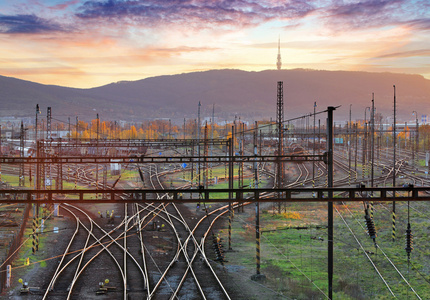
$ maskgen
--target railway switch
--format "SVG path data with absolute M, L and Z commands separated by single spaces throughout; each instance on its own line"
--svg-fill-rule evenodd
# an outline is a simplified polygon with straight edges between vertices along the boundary
M 28 294 L 29 292 L 28 282 L 23 281 L 21 278 L 17 281 L 22 284 L 22 288 L 20 289 L 20 293 L 23 294 Z

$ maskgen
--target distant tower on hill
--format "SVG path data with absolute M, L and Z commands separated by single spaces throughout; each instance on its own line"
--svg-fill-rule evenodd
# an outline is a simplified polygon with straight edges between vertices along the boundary
M 277 63 L 277 69 L 280 70 L 282 65 L 280 50 L 280 38 L 279 36 L 278 43 L 278 48 Z

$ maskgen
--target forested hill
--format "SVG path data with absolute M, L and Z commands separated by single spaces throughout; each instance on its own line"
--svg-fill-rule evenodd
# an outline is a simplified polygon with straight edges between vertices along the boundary
M 212 115 L 212 105 L 215 104 L 215 113 L 218 118 L 229 120 L 236 115 L 248 120 L 276 117 L 277 81 L 283 81 L 284 95 L 285 119 L 301 116 L 313 111 L 314 102 L 317 102 L 317 110 L 323 110 L 328 106 L 342 106 L 335 111 L 335 119 L 344 120 L 349 118 L 349 108 L 352 103 L 352 119 L 363 119 L 365 108 L 371 105 L 372 93 L 375 93 L 375 107 L 385 118 L 393 115 L 393 85 L 396 85 L 398 118 L 404 121 L 415 119 L 411 111 L 417 111 L 419 116 L 430 113 L 430 81 L 419 75 L 361 72 L 305 70 L 301 69 L 287 70 L 270 70 L 255 72 L 226 69 L 153 77 L 135 81 L 124 81 L 90 89 L 80 89 L 40 84 L 8 77 L 0 76 L 0 98 L 2 105 L 1 116 L 33 116 L 36 103 L 45 111 L 48 106 L 52 107 L 53 116 L 78 116 L 82 119 L 92 119 L 98 112 L 102 119 L 131 120 L 137 121 L 150 118 L 168 118 L 173 119 L 196 118 L 198 101 L 202 102 L 202 115 L 206 117 Z

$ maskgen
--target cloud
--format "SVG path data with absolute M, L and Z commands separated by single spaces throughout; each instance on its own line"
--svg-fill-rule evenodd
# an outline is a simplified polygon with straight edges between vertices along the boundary
M 402 1 L 382 0 L 371 0 L 369 1 L 362 1 L 355 3 L 351 3 L 331 8 L 330 11 L 332 14 L 332 16 L 342 17 L 346 17 L 367 16 L 378 15 L 388 7 L 392 6 L 394 4 Z
M 404 19 L 403 11 L 406 0 L 369 0 L 367 1 L 362 1 L 343 4 L 334 4 L 323 9 L 325 16 L 326 14 L 325 21 L 329 26 L 338 30 L 353 29 L 359 29 L 400 24 L 399 15 Z
M 295 0 L 284 2 L 266 0 L 262 1 L 244 0 L 235 1 L 225 0 L 221 1 L 189 0 L 182 1 L 178 0 L 157 1 L 155 0 L 127 0 L 123 1 L 117 0 L 108 0 L 104 1 L 86 1 L 78 10 L 77 16 L 82 19 L 91 20 L 100 20 L 121 21 L 126 20 L 134 24 L 138 23 L 147 26 L 154 26 L 166 24 L 181 25 L 188 24 L 192 26 L 199 26 L 203 28 L 215 25 L 238 26 L 242 27 L 251 25 L 254 26 L 264 22 L 276 19 L 291 19 L 303 17 L 314 10 L 311 1 L 301 0 Z
M 426 56 L 424 57 L 430 56 L 430 49 L 421 49 L 419 50 L 415 50 L 399 52 L 390 53 L 375 57 L 376 59 L 385 58 L 405 58 L 409 57 Z
M 423 18 L 421 19 L 417 19 L 406 22 L 406 25 L 419 30 L 430 30 L 430 18 Z
M 75 5 L 81 2 L 79 1 L 81 0 L 70 0 L 63 3 L 58 4 L 50 7 L 49 8 L 53 10 L 64 10 L 68 8 L 70 6 Z
M 0 15 L 0 33 L 4 33 L 19 34 L 23 33 L 26 34 L 32 34 L 49 32 L 64 31 L 62 26 L 50 20 L 38 17 L 32 14 L 33 15 Z

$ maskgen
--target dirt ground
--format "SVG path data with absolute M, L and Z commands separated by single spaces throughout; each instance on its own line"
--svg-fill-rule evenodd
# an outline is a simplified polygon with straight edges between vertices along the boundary
M 11 287 L 4 290 L 0 296 L 3 299 L 23 299 L 23 297 L 30 300 L 35 299 L 41 299 L 41 298 L 51 276 L 55 270 L 67 244 L 75 229 L 75 223 L 65 213 L 60 207 L 60 217 L 52 217 L 46 220 L 43 231 L 40 235 L 40 245 L 39 250 L 33 256 L 32 251 L 32 240 L 24 236 L 23 243 L 24 243 L 12 264 L 12 272 Z M 109 204 L 99 204 L 88 207 L 94 217 L 97 216 L 97 210 L 104 211 L 114 209 L 115 205 Z M 27 282 L 32 291 L 29 295 L 24 295 L 20 293 L 22 286 L 19 279 Z M 28 257 L 30 265 L 25 264 Z M 30 232 L 29 224 L 26 230 Z

